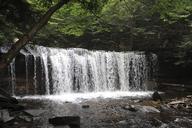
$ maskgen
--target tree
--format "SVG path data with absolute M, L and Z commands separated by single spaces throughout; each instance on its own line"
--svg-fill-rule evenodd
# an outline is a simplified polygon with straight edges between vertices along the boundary
M 71 0 L 60 0 L 57 4 L 51 7 L 42 17 L 37 24 L 35 24 L 29 32 L 25 34 L 14 44 L 13 44 L 11 48 L 8 52 L 9 53 L 4 54 L 1 56 L 0 65 L 0 69 L 4 69 L 12 60 L 18 53 L 20 50 L 22 48 L 27 44 L 40 29 L 46 24 L 54 12 L 58 10 L 60 8 L 65 4 L 66 4 Z

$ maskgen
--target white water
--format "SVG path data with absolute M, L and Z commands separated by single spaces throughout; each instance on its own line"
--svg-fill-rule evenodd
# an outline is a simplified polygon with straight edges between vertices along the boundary
M 90 99 L 88 98 L 103 97 L 105 98 L 110 97 L 135 96 L 145 96 L 149 95 L 149 92 L 142 92 L 147 90 L 147 85 L 145 84 L 151 75 L 150 73 L 153 72 L 155 64 L 157 60 L 156 55 L 152 54 L 149 57 L 142 52 L 117 52 L 95 51 L 90 51 L 85 49 L 77 48 L 66 49 L 37 46 L 28 45 L 21 52 L 25 56 L 26 74 L 26 87 L 28 87 L 29 75 L 28 68 L 33 68 L 33 79 L 34 95 L 38 95 L 38 87 L 43 86 L 45 91 L 45 96 L 31 96 L 27 98 L 46 98 L 51 99 L 66 100 L 71 98 L 74 100 L 78 99 L 78 97 L 83 98 Z M 28 56 L 32 55 L 34 62 L 29 62 Z M 41 71 L 37 70 L 38 66 L 37 67 L 38 60 L 41 67 Z M 33 67 L 28 67 L 28 63 L 33 63 Z M 43 85 L 39 85 L 40 81 L 43 81 Z M 29 95 L 27 88 L 26 89 L 26 95 Z M 41 74 L 42 75 L 37 77 L 37 74 Z M 39 81 L 38 77 L 41 77 L 41 80 Z
M 11 80 L 10 82 L 12 90 L 10 91 L 12 91 L 12 95 L 15 95 L 16 79 L 15 68 L 15 57 L 12 62 L 10 64 L 9 68 Z
M 34 96 L 28 96 L 20 97 L 18 96 L 15 98 L 20 99 L 24 99 L 41 100 L 49 100 L 59 102 L 68 102 L 79 103 L 85 100 L 92 100 L 100 98 L 106 98 L 119 99 L 123 97 L 131 97 L 138 98 L 151 97 L 151 96 L 153 92 L 145 91 L 146 92 L 141 91 L 137 92 L 130 92 L 120 91 L 110 92 L 106 91 L 108 92 L 103 92 L 81 93 L 67 93 L 60 95 L 46 95 L 42 96 L 38 95 Z

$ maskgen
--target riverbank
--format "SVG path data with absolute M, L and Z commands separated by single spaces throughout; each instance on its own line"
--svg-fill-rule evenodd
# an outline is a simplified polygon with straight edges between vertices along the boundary
M 182 127 L 187 128 L 192 125 L 192 118 L 191 114 L 192 110 L 192 96 L 186 94 L 185 96 L 179 97 L 166 98 L 170 93 L 161 95 L 164 101 L 155 101 L 150 97 L 144 97 L 140 98 L 132 97 L 124 97 L 116 99 L 104 98 L 98 98 L 86 100 L 82 100 L 80 103 L 55 101 L 48 100 L 28 99 L 20 99 L 19 101 L 24 107 L 25 105 L 26 110 L 13 112 L 8 113 L 14 118 L 4 124 L 5 128 L 25 128 L 23 127 L 32 128 L 36 127 L 49 128 L 54 128 L 54 126 L 49 123 L 49 118 L 71 116 L 80 118 L 80 124 L 81 128 L 125 128 L 129 127 L 134 128 L 138 128 L 142 127 L 149 128 L 153 127 L 157 128 L 161 127 L 162 128 L 172 127 L 176 128 Z

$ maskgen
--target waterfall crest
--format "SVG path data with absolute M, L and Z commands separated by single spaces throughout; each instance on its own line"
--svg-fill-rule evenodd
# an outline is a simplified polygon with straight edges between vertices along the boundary
M 28 65 L 29 61 L 28 57 L 30 54 L 33 58 L 33 66 L 33 78 L 34 94 L 38 93 L 39 83 L 43 83 L 45 92 L 44 94 L 50 95 L 51 94 L 58 94 L 76 92 L 94 92 L 117 91 L 138 91 L 142 90 L 143 91 L 147 89 L 145 82 L 150 77 L 157 59 L 156 55 L 154 54 L 147 55 L 143 52 L 117 52 L 95 51 L 90 51 L 85 49 L 77 48 L 64 49 L 58 48 L 53 48 L 38 46 L 27 45 L 21 52 L 25 57 L 26 63 L 26 82 L 28 82 Z M 41 67 L 41 71 L 37 68 L 39 68 L 38 63 Z M 28 86 L 28 83 L 25 84 Z M 28 91 L 25 92 L 28 93 Z

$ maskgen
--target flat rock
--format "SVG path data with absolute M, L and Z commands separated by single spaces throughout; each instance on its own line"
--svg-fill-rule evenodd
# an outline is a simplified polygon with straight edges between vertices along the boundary
M 23 111 L 27 113 L 30 115 L 35 117 L 40 115 L 46 112 L 46 110 L 32 109 L 28 110 Z
M 138 111 L 146 113 L 160 113 L 160 111 L 154 107 L 150 106 L 138 106 L 139 111 L 138 109 Z

